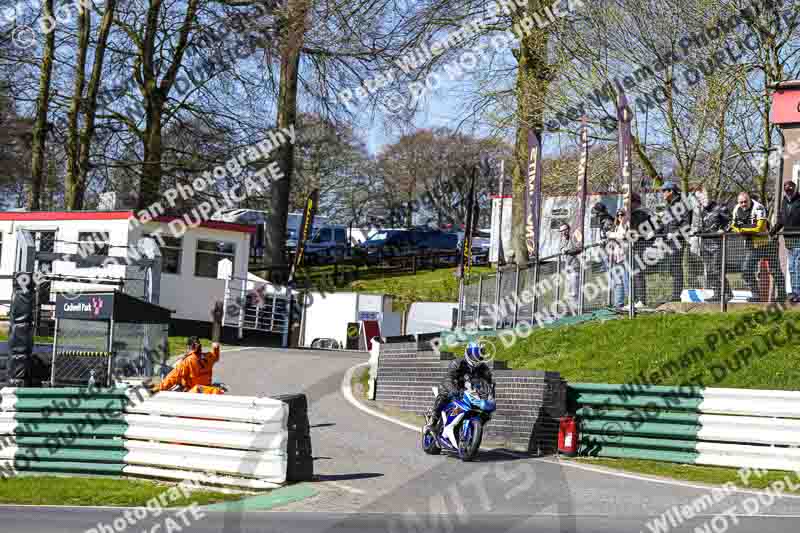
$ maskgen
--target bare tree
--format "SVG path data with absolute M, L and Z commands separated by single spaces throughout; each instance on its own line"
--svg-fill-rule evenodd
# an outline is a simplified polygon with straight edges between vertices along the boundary
M 27 203 L 30 210 L 39 210 L 41 205 L 41 194 L 44 177 L 44 159 L 46 142 L 49 129 L 48 118 L 48 110 L 50 102 L 51 79 L 55 52 L 55 26 L 45 36 L 45 43 L 40 72 L 39 87 L 33 132 L 31 172 L 31 184 L 29 198 Z M 43 0 L 43 16 L 50 20 L 55 20 L 53 14 L 53 0 Z

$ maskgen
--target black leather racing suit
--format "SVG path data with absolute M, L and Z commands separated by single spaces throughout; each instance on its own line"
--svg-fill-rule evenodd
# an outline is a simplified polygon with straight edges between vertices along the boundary
M 433 405 L 432 412 L 434 423 L 438 424 L 440 413 L 449 400 L 451 395 L 459 392 L 464 389 L 467 378 L 473 378 L 477 377 L 485 379 L 491 384 L 494 384 L 493 376 L 489 367 L 484 362 L 472 369 L 463 358 L 451 362 L 448 367 L 446 375 L 440 385 L 438 394 Z

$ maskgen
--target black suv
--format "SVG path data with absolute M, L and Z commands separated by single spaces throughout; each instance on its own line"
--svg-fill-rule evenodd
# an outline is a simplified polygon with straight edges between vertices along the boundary
M 401 230 L 379 230 L 360 246 L 370 259 L 384 257 L 421 256 L 452 253 L 457 256 L 458 250 L 458 238 L 457 234 L 427 229 L 417 229 Z

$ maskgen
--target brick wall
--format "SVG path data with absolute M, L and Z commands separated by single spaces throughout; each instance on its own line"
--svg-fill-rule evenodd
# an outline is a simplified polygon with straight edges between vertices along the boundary
M 558 419 L 566 410 L 566 384 L 557 372 L 510 370 L 499 362 L 492 362 L 495 377 L 497 409 L 485 430 L 485 440 L 519 450 L 535 453 L 549 454 L 555 452 L 557 445 Z M 434 398 L 431 388 L 440 384 L 454 355 L 447 352 L 438 353 L 432 349 L 430 338 L 406 336 L 385 338 L 386 343 L 381 344 L 376 385 L 376 400 L 393 407 L 419 414 L 425 413 L 430 407 Z

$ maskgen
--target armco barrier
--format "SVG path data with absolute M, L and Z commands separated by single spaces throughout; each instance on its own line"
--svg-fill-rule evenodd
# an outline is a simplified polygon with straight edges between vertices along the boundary
M 557 445 L 558 419 L 564 413 L 566 402 L 566 387 L 558 372 L 510 370 L 496 363 L 491 363 L 496 383 L 497 411 L 485 430 L 486 441 L 499 441 L 512 448 L 535 453 L 554 453 Z M 451 353 L 432 351 L 432 340 L 439 335 L 426 335 L 417 336 L 389 337 L 380 345 L 375 386 L 376 400 L 393 407 L 419 414 L 425 413 L 433 403 L 432 387 L 441 384 L 448 366 L 454 357 Z
M 570 407 L 579 416 L 580 444 L 579 454 L 590 456 L 647 459 L 692 464 L 784 470 L 800 470 L 800 417 L 800 392 L 788 391 L 653 386 L 636 388 L 629 385 L 573 383 L 568 388 Z
M 287 481 L 287 447 L 290 406 L 283 400 L 270 398 L 162 392 L 152 396 L 142 389 L 137 393 L 131 388 L 106 389 L 90 392 L 77 388 L 3 388 L 0 418 L 0 476 L 7 476 L 22 471 L 92 473 L 134 475 L 171 479 L 192 479 L 202 482 L 252 488 L 272 488 Z

